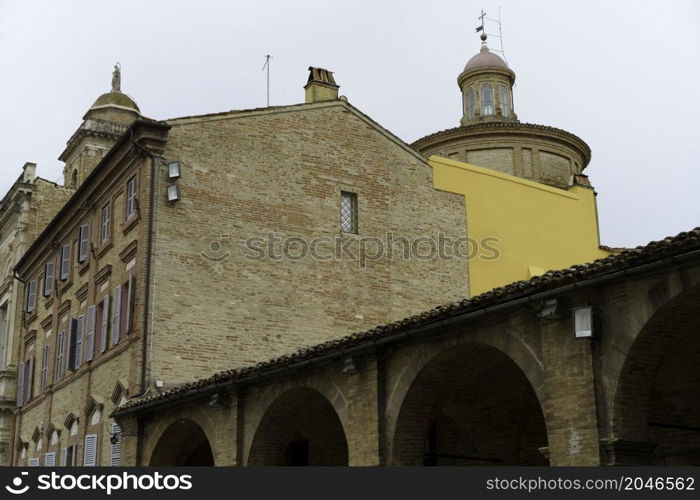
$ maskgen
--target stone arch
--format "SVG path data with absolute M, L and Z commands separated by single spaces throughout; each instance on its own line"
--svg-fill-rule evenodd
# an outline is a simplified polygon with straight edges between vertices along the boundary
M 404 366 L 412 366 L 401 390 L 394 395 L 391 430 L 388 434 L 389 446 L 389 462 L 394 465 L 546 465 L 547 429 L 540 402 L 543 397 L 542 367 L 535 350 L 519 348 L 518 363 L 508 354 L 515 351 L 507 345 L 515 341 L 502 335 L 500 341 L 492 341 L 499 337 L 492 334 L 490 344 L 500 344 L 500 348 L 478 341 L 476 337 L 420 347 L 413 359 L 420 361 L 412 365 L 403 361 Z
M 151 466 L 180 466 L 184 465 L 193 466 L 214 466 L 218 463 L 214 438 L 216 431 L 215 427 L 204 408 L 194 406 L 190 408 L 181 408 L 163 415 L 156 420 L 154 425 L 147 433 L 149 437 L 144 444 L 143 464 Z
M 686 465 L 700 465 L 700 334 L 700 284 L 680 292 L 666 301 L 653 312 L 634 338 L 627 352 L 618 377 L 613 400 L 612 417 L 613 441 L 618 444 L 612 461 L 619 463 Z
M 347 440 L 343 424 L 334 406 L 324 394 L 309 387 L 295 387 L 284 392 L 267 405 L 255 429 L 246 461 L 246 465 L 314 465 L 343 466 L 348 465 L 349 456 Z

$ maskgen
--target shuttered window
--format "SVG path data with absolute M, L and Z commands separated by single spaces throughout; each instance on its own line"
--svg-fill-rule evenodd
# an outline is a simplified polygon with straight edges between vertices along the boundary
M 132 217 L 136 212 L 136 177 L 133 177 L 128 181 L 127 186 L 126 213 L 126 218 L 128 219 Z
M 40 459 L 38 458 L 34 458 L 29 460 L 28 465 L 30 467 L 38 467 L 40 464 Z
M 90 228 L 90 224 L 80 225 L 79 231 L 78 260 L 81 263 L 87 260 L 89 252 Z
M 102 301 L 101 312 L 101 319 L 100 342 L 100 351 L 101 353 L 105 351 L 107 347 L 107 342 L 109 326 L 109 322 L 110 300 L 110 296 L 106 295 Z
M 64 281 L 68 279 L 70 271 L 70 244 L 62 245 L 60 253 L 60 280 Z
M 17 372 L 18 376 L 17 383 L 17 400 L 16 402 L 18 407 L 22 407 L 24 403 L 24 396 L 25 374 L 25 363 L 20 361 Z
M 44 297 L 48 297 L 53 293 L 54 285 L 54 262 L 47 262 L 45 266 L 45 270 L 44 283 L 43 293 Z
M 56 464 L 56 456 L 55 452 L 50 452 L 45 454 L 45 458 L 44 465 L 48 467 L 54 467 Z
M 121 313 L 122 293 L 122 289 L 121 285 L 117 285 L 114 290 L 114 303 L 113 307 L 112 330 L 112 345 L 116 345 L 119 341 L 120 332 L 121 328 Z
M 121 446 L 121 431 L 120 426 L 116 423 L 112 423 L 112 434 L 114 437 L 114 441 L 111 445 L 110 458 L 111 462 L 111 466 L 120 466 L 121 460 L 120 454 Z
M 97 434 L 89 434 L 85 436 L 84 447 L 84 466 L 97 466 L 97 441 L 98 437 Z
M 77 445 L 71 445 L 61 450 L 61 466 L 76 466 L 77 449 Z
M 27 285 L 27 293 L 26 312 L 30 313 L 34 311 L 36 306 L 36 296 L 37 280 L 30 280 Z
M 48 374 L 49 352 L 49 345 L 45 345 L 42 351 L 41 365 L 40 372 L 40 391 L 44 391 L 48 384 Z
M 88 310 L 86 343 L 85 356 L 86 361 L 92 360 L 94 356 L 95 325 L 96 319 L 96 305 L 91 305 Z
M 8 310 L 7 303 L 0 308 L 0 369 L 4 368 L 4 357 L 5 347 L 7 343 L 8 317 Z
M 77 320 L 75 351 L 75 370 L 81 366 L 83 358 L 83 342 L 85 322 L 85 315 L 80 315 Z
M 31 400 L 33 396 L 33 388 L 34 360 L 34 355 L 27 360 L 25 364 L 25 381 L 24 393 L 25 391 L 24 400 L 25 404 Z
M 69 337 L 67 349 L 68 355 L 67 369 L 73 371 L 76 369 L 76 358 L 75 360 L 77 337 L 77 320 L 72 317 L 69 321 Z
M 102 208 L 101 223 L 101 243 L 105 243 L 110 237 L 111 208 L 110 203 L 108 203 Z
M 64 366 L 65 340 L 66 331 L 61 331 L 57 337 L 56 357 L 55 364 L 55 371 L 54 380 L 57 381 L 62 377 Z
M 124 324 L 122 329 L 121 336 L 124 337 L 130 333 L 131 329 L 132 314 L 133 298 L 134 285 L 133 274 L 129 274 L 128 282 L 123 287 L 127 289 L 123 292 L 125 297 L 124 306 L 124 310 L 123 314 L 124 320 Z

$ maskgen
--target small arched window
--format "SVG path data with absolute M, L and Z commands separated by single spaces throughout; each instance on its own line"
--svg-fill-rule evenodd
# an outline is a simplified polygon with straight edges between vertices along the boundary
M 499 101 L 501 109 L 502 115 L 506 117 L 510 116 L 512 106 L 510 99 L 510 94 L 508 90 L 505 85 L 499 85 Z
M 71 175 L 70 186 L 72 188 L 77 188 L 78 181 L 78 177 L 77 168 L 75 171 L 74 169 Z
M 491 84 L 483 84 L 481 88 L 481 114 L 485 116 L 494 115 L 494 101 L 493 88 Z
M 475 100 L 475 92 L 473 87 L 469 87 L 466 92 L 465 101 L 465 113 L 468 120 L 474 118 L 476 101 Z

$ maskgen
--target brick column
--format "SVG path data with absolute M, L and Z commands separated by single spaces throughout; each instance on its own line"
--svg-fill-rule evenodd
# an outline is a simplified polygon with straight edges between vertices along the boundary
M 137 466 L 142 465 L 137 463 L 138 433 L 138 420 L 133 416 L 126 416 L 116 420 L 121 430 L 120 457 L 121 466 Z
M 541 326 L 543 361 L 545 372 L 544 383 L 546 399 L 542 405 L 547 427 L 550 464 L 554 466 L 593 466 L 600 465 L 599 439 L 591 345 L 589 339 L 574 339 L 572 331 L 569 317 Z
M 347 388 L 346 396 L 348 400 L 346 417 L 344 421 L 345 430 L 348 447 L 348 458 L 350 466 L 380 466 L 379 425 L 379 408 L 378 375 L 376 358 L 366 360 L 361 370 L 353 375 L 344 375 L 349 378 L 348 383 L 343 385 Z

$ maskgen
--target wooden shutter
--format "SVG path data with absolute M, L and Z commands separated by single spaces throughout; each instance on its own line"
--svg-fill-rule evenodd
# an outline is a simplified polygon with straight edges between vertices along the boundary
M 67 369 L 73 371 L 74 371 L 76 367 L 75 356 L 76 351 L 77 329 L 77 321 L 72 317 L 69 321 L 69 337 L 67 349 L 68 353 L 68 358 Z
M 24 403 L 24 389 L 25 367 L 25 363 L 20 361 L 17 372 L 18 376 L 17 383 L 17 406 L 22 407 Z
M 60 465 L 63 466 L 67 466 L 67 459 L 68 449 L 67 447 L 61 449 L 61 454 Z
M 49 296 L 53 293 L 54 281 L 54 264 L 51 260 L 51 262 L 47 262 L 45 267 L 44 288 L 43 294 L 45 298 Z
M 80 315 L 77 320 L 77 328 L 75 348 L 75 367 L 76 369 L 80 367 L 82 362 L 83 341 L 85 321 L 85 315 Z
M 34 360 L 34 356 L 31 356 L 25 366 L 27 372 L 25 376 L 25 397 L 24 399 L 25 403 L 30 401 L 33 396 L 33 386 Z
M 82 263 L 87 259 L 89 250 L 89 238 L 90 228 L 89 224 L 80 226 L 79 235 L 78 257 L 78 261 Z
M 88 310 L 87 329 L 86 348 L 86 352 L 85 357 L 86 361 L 92 360 L 94 355 L 94 347 L 95 327 L 96 305 L 91 305 Z
M 121 310 L 121 285 L 117 285 L 114 290 L 114 298 L 112 328 L 112 345 L 116 345 L 119 341 L 120 332 Z
M 4 366 L 4 357 L 5 345 L 7 342 L 7 329 L 8 319 L 7 315 L 9 314 L 7 310 L 0 309 L 0 366 Z
M 69 275 L 70 267 L 70 244 L 66 244 L 61 247 L 60 258 L 60 279 L 64 280 L 68 279 Z
M 29 460 L 28 465 L 30 467 L 37 467 L 40 465 L 39 458 L 34 458 Z
M 134 290 L 134 283 L 133 274 L 130 273 L 128 279 L 126 303 L 125 316 L 125 325 L 123 334 L 125 336 L 129 334 L 131 330 L 132 313 Z
M 61 378 L 63 370 L 64 361 L 65 343 L 65 331 L 61 331 L 57 337 L 57 345 L 55 367 L 55 371 L 54 380 L 57 381 Z
M 107 347 L 107 338 L 109 327 L 110 296 L 106 295 L 103 300 L 102 313 L 101 323 L 102 323 L 100 334 L 100 352 L 104 352 Z
M 120 466 L 120 462 L 121 460 L 120 456 L 121 442 L 121 431 L 120 426 L 116 423 L 112 423 L 112 435 L 116 436 L 115 443 L 111 444 L 110 458 L 111 460 L 111 466 Z
M 84 449 L 84 466 L 97 466 L 97 434 L 89 434 L 85 436 Z
M 56 465 L 55 460 L 56 456 L 55 452 L 50 452 L 45 454 L 45 459 L 44 466 L 50 467 L 54 467 Z
M 46 388 L 48 380 L 48 372 L 49 350 L 49 345 L 45 345 L 42 351 L 41 367 L 40 378 L 40 390 L 42 391 Z
M 27 290 L 27 298 L 26 311 L 30 313 L 35 310 L 36 302 L 36 294 L 37 280 L 32 280 L 28 283 Z

